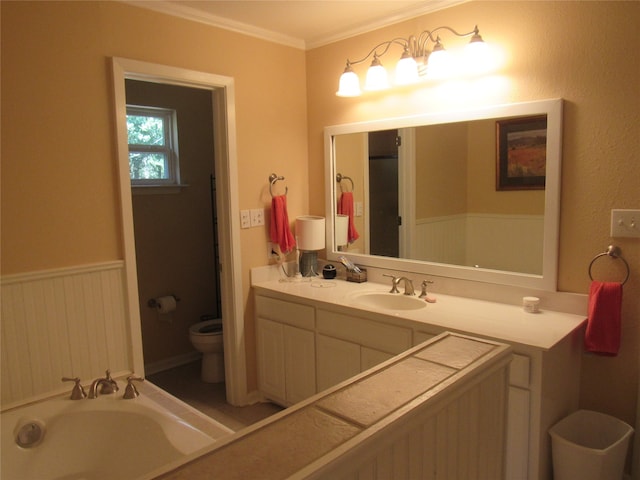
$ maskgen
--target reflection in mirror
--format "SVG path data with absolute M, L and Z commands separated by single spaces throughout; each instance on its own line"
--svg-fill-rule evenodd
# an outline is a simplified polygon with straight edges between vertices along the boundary
M 429 274 L 555 290 L 556 280 L 561 128 L 561 100 L 546 100 L 443 115 L 428 115 L 330 127 L 325 130 L 327 154 L 327 176 L 334 178 L 337 171 L 353 180 L 353 225 L 360 234 L 358 239 L 338 248 L 328 246 L 328 258 L 332 259 L 337 251 L 355 256 L 352 260 L 363 265 Z M 327 211 L 335 213 L 344 191 L 343 182 L 327 182 Z M 333 233 L 328 233 L 327 241 L 333 238 Z

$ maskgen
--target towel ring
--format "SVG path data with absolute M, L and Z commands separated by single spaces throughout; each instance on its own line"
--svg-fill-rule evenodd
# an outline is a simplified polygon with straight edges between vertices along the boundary
M 274 173 L 272 173 L 269 177 L 270 184 L 269 189 L 270 194 L 273 198 L 274 195 L 272 189 L 273 185 L 278 181 L 282 181 L 285 180 L 285 176 L 279 176 Z M 289 194 L 288 193 L 288 186 L 285 186 L 285 195 Z
M 621 250 L 617 247 L 613 245 L 609 245 L 606 252 L 601 253 L 596 255 L 591 261 L 589 265 L 588 271 L 590 279 L 593 281 L 592 271 L 592 267 L 594 263 L 597 259 L 606 255 L 611 257 L 615 259 L 620 259 L 624 264 L 626 268 L 626 278 L 620 283 L 623 285 L 628 281 L 630 274 L 630 268 L 628 263 L 621 255 Z
M 344 176 L 340 173 L 337 173 L 336 178 L 336 182 L 339 183 L 341 192 L 344 192 L 342 185 L 342 180 L 346 180 L 350 181 L 351 185 L 351 191 L 354 191 L 354 184 L 353 180 L 349 177 L 348 176 Z

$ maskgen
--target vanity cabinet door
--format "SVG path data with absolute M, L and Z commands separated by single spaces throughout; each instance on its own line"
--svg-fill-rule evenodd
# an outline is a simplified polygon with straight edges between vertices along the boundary
M 285 325 L 283 330 L 284 338 L 285 388 L 287 403 L 293 404 L 308 398 L 316 393 L 315 337 L 314 332 L 301 329 Z
M 529 453 L 529 439 L 530 399 L 531 395 L 530 391 L 517 387 L 509 386 L 508 403 L 507 437 L 506 448 L 506 478 L 516 480 L 525 480 L 529 478 L 528 473 Z
M 318 391 L 324 390 L 360 373 L 360 345 L 353 343 L 319 334 L 316 336 L 317 356 L 317 381 Z
M 507 426 L 506 461 L 506 478 L 517 480 L 527 480 L 529 476 L 529 450 L 531 403 L 530 379 L 531 373 L 531 359 L 528 355 L 514 354 L 509 369 L 508 419 Z
M 365 347 L 361 347 L 361 371 L 364 371 L 377 365 L 393 357 L 395 355 Z
M 258 317 L 257 322 L 256 340 L 257 340 L 258 379 L 260 391 L 266 396 L 278 402 L 282 402 L 286 400 L 285 379 L 284 335 L 284 327 L 282 324 Z
M 257 322 L 257 335 L 258 373 L 259 389 L 263 395 L 282 405 L 290 405 L 314 395 L 316 391 L 315 349 L 314 332 L 301 329 L 258 317 Z

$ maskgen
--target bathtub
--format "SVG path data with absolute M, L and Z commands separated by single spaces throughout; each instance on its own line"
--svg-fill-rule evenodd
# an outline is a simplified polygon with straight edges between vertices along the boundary
M 144 394 L 135 399 L 123 400 L 122 389 L 119 393 L 100 396 L 96 399 L 70 400 L 67 395 L 9 410 L 0 415 L 1 450 L 0 455 L 0 475 L 3 480 L 126 480 L 151 478 L 194 457 L 210 448 L 216 439 L 174 415 Z M 147 392 L 151 386 L 157 391 L 161 390 L 145 382 Z

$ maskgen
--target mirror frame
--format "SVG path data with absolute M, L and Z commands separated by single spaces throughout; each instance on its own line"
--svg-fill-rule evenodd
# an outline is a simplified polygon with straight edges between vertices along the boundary
M 325 170 L 326 253 L 328 261 L 338 261 L 339 256 L 344 255 L 356 264 L 366 267 L 378 268 L 420 274 L 426 276 L 438 276 L 489 283 L 524 287 L 556 292 L 558 259 L 562 138 L 562 99 L 547 99 L 536 101 L 490 106 L 466 110 L 432 113 L 329 126 L 324 128 Z M 537 115 L 547 114 L 547 157 L 546 170 L 542 275 L 536 275 L 414 260 L 338 251 L 334 241 L 334 222 L 337 196 L 334 138 L 337 135 L 456 122 Z

